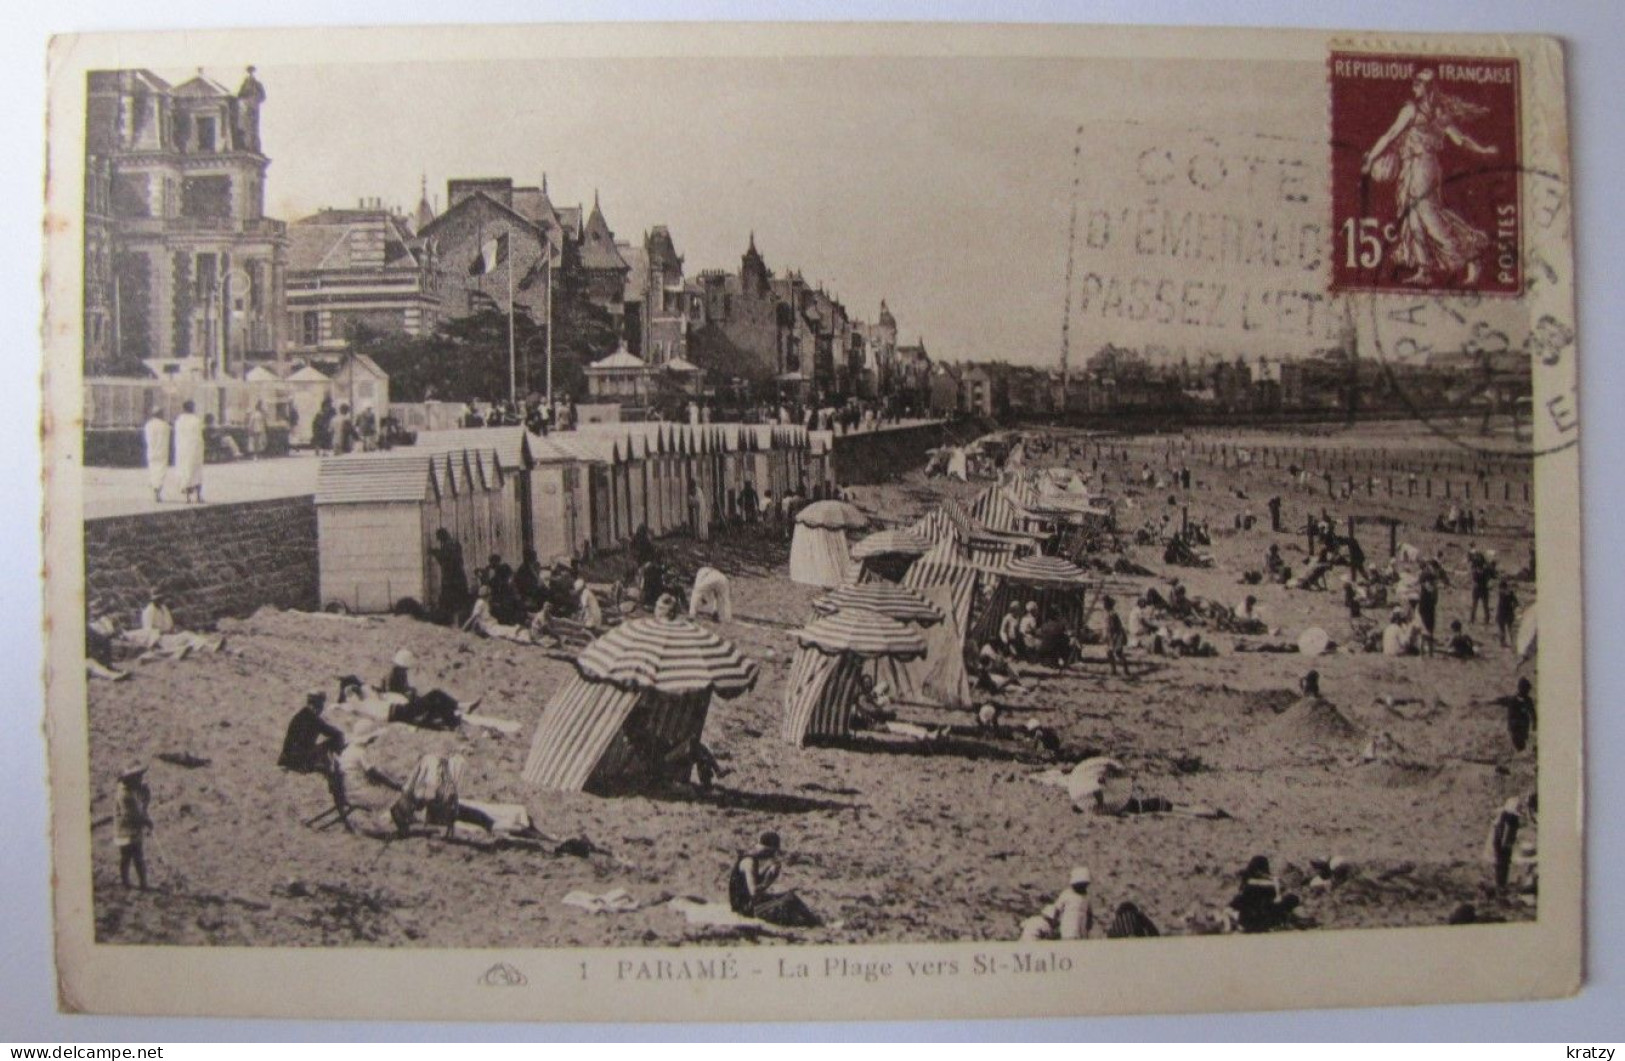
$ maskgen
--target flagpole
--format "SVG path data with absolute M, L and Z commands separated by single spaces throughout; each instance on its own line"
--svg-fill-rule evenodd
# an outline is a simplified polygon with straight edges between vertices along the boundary
M 547 256 L 546 301 L 546 345 L 545 390 L 546 400 L 550 411 L 552 407 L 553 315 L 553 275 L 551 261 L 551 249 L 550 245 L 543 248 Z
M 512 244 L 511 229 L 505 234 L 508 239 L 507 279 L 508 297 L 508 341 L 510 388 L 510 402 L 517 400 L 516 386 L 516 367 L 514 321 L 514 296 L 513 273 L 515 258 L 515 249 Z

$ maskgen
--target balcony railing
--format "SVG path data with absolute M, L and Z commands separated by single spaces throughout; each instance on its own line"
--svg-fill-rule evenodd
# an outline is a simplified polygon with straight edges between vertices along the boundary
M 268 218 L 242 219 L 226 217 L 175 217 L 120 218 L 114 223 L 127 232 L 137 234 L 218 234 L 280 237 L 286 234 L 286 222 Z

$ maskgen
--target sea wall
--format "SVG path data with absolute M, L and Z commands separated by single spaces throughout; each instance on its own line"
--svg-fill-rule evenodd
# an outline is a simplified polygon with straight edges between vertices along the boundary
M 268 501 L 176 508 L 162 512 L 88 520 L 84 524 L 87 595 L 95 615 L 111 612 L 131 626 L 154 589 L 167 592 L 176 621 L 187 629 L 205 629 L 221 618 L 246 616 L 263 605 L 312 610 L 319 606 L 317 523 L 314 499 L 309 495 Z
M 948 426 L 941 421 L 899 427 L 835 435 L 832 441 L 832 456 L 835 481 L 842 485 L 872 485 L 895 478 L 924 464 L 928 450 L 943 444 Z

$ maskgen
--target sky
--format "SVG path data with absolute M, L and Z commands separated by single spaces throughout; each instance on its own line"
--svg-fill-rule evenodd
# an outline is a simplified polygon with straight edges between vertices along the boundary
M 1127 165 L 1114 124 L 1138 119 L 1208 130 L 1281 130 L 1309 136 L 1324 108 L 1324 69 L 1318 64 L 978 58 L 729 58 L 339 64 L 258 67 L 268 97 L 261 124 L 269 168 L 266 213 L 290 221 L 326 206 L 352 206 L 364 196 L 413 209 L 423 177 L 442 206 L 448 177 L 510 176 L 519 184 L 537 184 L 545 171 L 555 203 L 590 205 L 596 193 L 618 238 L 636 240 L 653 224 L 667 224 L 691 274 L 705 268 L 736 269 L 751 232 L 771 269 L 794 268 L 844 301 L 852 315 L 872 321 L 885 297 L 907 343 L 922 337 L 935 360 L 998 359 L 1055 365 L 1060 350 L 1074 165 L 1084 172 Z M 1074 321 L 1074 339 L 1085 355 L 1106 338 Z M 210 67 L 207 75 L 235 89 L 243 71 Z M 157 71 L 178 84 L 191 71 Z

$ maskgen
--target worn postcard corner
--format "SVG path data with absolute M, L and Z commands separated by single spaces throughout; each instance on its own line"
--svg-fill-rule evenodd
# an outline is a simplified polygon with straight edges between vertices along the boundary
M 73 1012 L 492 1020 L 727 1020 L 1068 1015 L 1495 1001 L 1572 995 L 1582 980 L 1582 643 L 1573 213 L 1561 41 L 1539 37 L 1228 30 L 681 25 L 58 36 L 50 41 L 43 407 L 49 740 L 59 1006 Z

